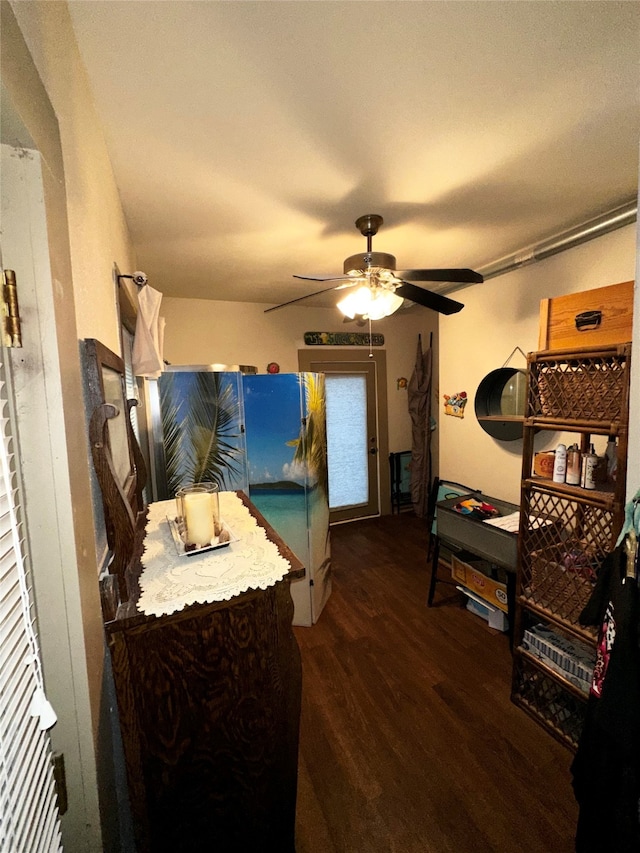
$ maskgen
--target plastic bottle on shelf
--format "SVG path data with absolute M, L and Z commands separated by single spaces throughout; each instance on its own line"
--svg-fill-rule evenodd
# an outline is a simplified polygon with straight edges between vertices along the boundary
M 598 462 L 598 458 L 595 452 L 594 444 L 591 444 L 589 452 L 585 454 L 582 459 L 581 486 L 586 489 L 595 490 L 596 488 L 596 467 Z
M 617 465 L 617 456 L 616 439 L 614 435 L 609 435 L 605 453 L 606 463 L 606 478 L 609 483 L 613 483 L 616 481 Z
M 567 446 L 561 443 L 556 448 L 553 472 L 553 482 L 558 483 L 564 483 L 566 477 L 567 455 Z
M 566 483 L 572 485 L 580 485 L 581 477 L 581 455 L 578 445 L 575 443 L 567 449 L 566 474 Z

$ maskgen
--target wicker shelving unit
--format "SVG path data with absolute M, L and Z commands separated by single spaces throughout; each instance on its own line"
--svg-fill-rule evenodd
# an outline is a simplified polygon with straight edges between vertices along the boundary
M 520 534 L 519 539 L 512 700 L 571 749 L 576 747 L 585 716 L 587 696 L 581 690 L 525 648 L 522 640 L 527 629 L 539 622 L 570 641 L 575 639 L 594 647 L 597 634 L 579 624 L 578 618 L 593 590 L 596 570 L 607 553 L 613 548 L 623 522 L 626 480 L 630 359 L 631 344 L 590 349 L 544 351 L 528 355 L 528 388 L 524 427 Z M 614 483 L 594 491 L 533 476 L 534 434 L 542 429 L 572 433 L 583 452 L 587 450 L 594 435 L 617 437 L 617 475 Z

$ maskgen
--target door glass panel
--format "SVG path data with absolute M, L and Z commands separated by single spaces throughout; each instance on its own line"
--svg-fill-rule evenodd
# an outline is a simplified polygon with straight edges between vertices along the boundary
M 327 445 L 329 493 L 329 504 L 331 509 L 368 503 L 369 491 L 367 447 L 367 398 L 366 377 L 362 375 L 336 375 L 326 374 Z
M 386 396 L 386 364 L 383 352 L 375 352 L 371 360 L 365 353 L 328 352 L 321 350 L 299 350 L 299 362 L 302 369 L 324 374 L 326 385 L 326 408 L 333 413 L 333 389 L 338 388 L 337 400 L 341 399 L 341 388 L 330 383 L 341 378 L 347 382 L 346 403 L 337 410 L 346 410 L 346 414 L 327 437 L 328 489 L 331 502 L 330 524 L 378 515 L 380 511 L 380 477 L 379 462 L 381 457 L 386 460 L 388 454 Z M 347 477 L 347 471 L 351 471 L 348 487 L 354 494 L 336 495 L 337 486 L 333 482 L 335 475 Z M 343 442 L 355 446 L 341 454 L 340 449 Z M 387 497 L 389 493 L 388 477 L 383 477 Z M 327 434 L 333 425 L 328 423 Z M 362 427 L 361 417 L 366 421 Z

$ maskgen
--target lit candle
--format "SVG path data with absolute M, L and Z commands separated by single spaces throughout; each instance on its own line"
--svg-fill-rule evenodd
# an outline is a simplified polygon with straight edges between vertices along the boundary
M 188 543 L 200 546 L 209 545 L 214 535 L 214 521 L 212 507 L 211 494 L 204 492 L 192 492 L 184 495 L 184 510 Z

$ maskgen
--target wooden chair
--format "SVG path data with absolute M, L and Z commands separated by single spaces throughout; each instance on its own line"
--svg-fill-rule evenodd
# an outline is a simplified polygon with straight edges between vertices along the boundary
M 392 512 L 400 513 L 403 507 L 412 507 L 412 502 L 411 497 L 409 464 L 411 460 L 412 451 L 402 451 L 400 452 L 394 452 L 389 454 L 391 485 L 391 498 Z
M 449 583 L 455 585 L 454 581 L 450 579 L 438 578 L 438 566 L 440 550 L 440 541 L 437 531 L 437 504 L 442 501 L 457 497 L 467 496 L 471 494 L 480 494 L 478 490 L 456 482 L 440 479 L 436 477 L 433 482 L 430 495 L 427 519 L 427 524 L 430 532 L 427 559 L 430 564 L 430 579 L 427 603 L 428 608 L 432 606 L 436 583 Z

